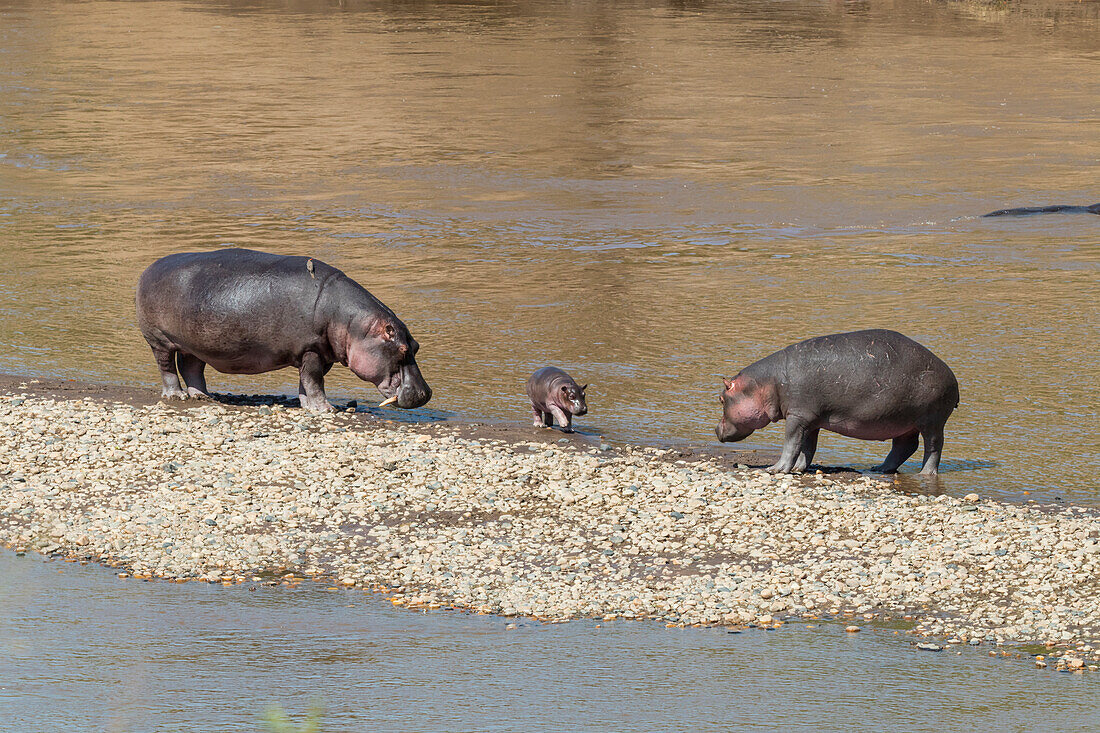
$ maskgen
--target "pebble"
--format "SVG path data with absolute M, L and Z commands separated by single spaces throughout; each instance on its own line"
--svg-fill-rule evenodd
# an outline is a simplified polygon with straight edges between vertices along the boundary
M 262 578 L 294 585 L 312 577 L 338 587 L 386 591 L 397 605 L 412 608 L 452 608 L 549 620 L 616 617 L 659 620 L 669 625 L 774 626 L 784 620 L 840 615 L 911 620 L 917 638 L 1080 648 L 1081 670 L 1100 662 L 1100 513 L 1068 504 L 1050 507 L 901 494 L 880 478 L 829 475 L 775 476 L 742 468 L 728 469 L 705 458 L 687 463 L 664 451 L 624 446 L 606 452 L 472 436 L 456 427 L 389 423 L 364 412 L 318 416 L 287 408 L 241 407 L 213 403 L 137 406 L 94 399 L 58 399 L 13 393 L 0 405 L 0 545 L 106 563 L 127 575 L 233 583 Z M 943 649 L 924 640 L 918 649 Z

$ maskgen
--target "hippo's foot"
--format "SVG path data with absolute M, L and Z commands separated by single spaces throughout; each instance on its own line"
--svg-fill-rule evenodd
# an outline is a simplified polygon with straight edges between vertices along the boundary
M 300 396 L 301 407 L 306 411 L 322 413 L 328 413 L 335 412 L 336 408 L 328 402 L 326 398 L 320 397 L 316 397 Z
M 207 399 L 212 399 L 208 393 L 195 387 L 188 387 L 186 391 L 187 398 L 196 399 L 202 400 Z
M 168 400 L 188 400 L 188 393 L 181 388 L 176 388 L 172 389 L 168 388 L 164 388 L 161 395 L 161 399 Z
M 534 427 L 541 428 L 547 427 L 541 418 L 534 420 L 532 424 Z
M 801 473 L 804 471 L 795 467 L 786 466 L 780 463 L 776 463 L 763 469 L 766 473 L 775 474 Z
M 897 467 L 890 468 L 886 463 L 883 463 L 878 465 L 871 468 L 870 471 L 876 473 L 888 474 L 897 473 Z

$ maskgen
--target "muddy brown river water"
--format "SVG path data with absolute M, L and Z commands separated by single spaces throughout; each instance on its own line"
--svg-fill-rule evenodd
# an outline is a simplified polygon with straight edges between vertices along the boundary
M 421 364 L 435 389 L 431 410 L 505 420 L 527 420 L 522 382 L 539 365 L 558 363 L 594 385 L 586 429 L 625 439 L 712 442 L 719 379 L 786 344 L 814 335 L 864 327 L 894 327 L 925 343 L 954 367 L 962 385 L 962 406 L 948 425 L 944 490 L 1099 502 L 1096 422 L 1100 216 L 1068 215 L 983 219 L 975 215 L 1006 206 L 1100 201 L 1100 6 L 1095 2 L 1024 6 L 1012 12 L 951 3 L 319 3 L 2 3 L 0 49 L 0 369 L 156 385 L 152 359 L 133 322 L 134 279 L 151 260 L 168 252 L 234 245 L 318 256 L 358 278 L 403 317 L 423 344 Z M 869 467 L 886 452 L 886 445 L 825 436 L 820 461 Z M 214 389 L 295 389 L 293 374 L 213 380 Z M 332 380 L 336 396 L 378 396 L 340 368 Z M 774 447 L 783 429 L 775 425 L 750 440 Z
M 353 2 L 0 2 L 0 372 L 67 376 L 156 388 L 156 368 L 134 324 L 135 277 L 155 258 L 174 251 L 239 246 L 315 256 L 346 270 L 394 309 L 422 343 L 420 363 L 436 394 L 419 418 L 524 422 L 523 381 L 538 366 L 558 363 L 592 386 L 583 430 L 617 440 L 696 445 L 713 442 L 719 379 L 789 343 L 814 335 L 866 327 L 895 327 L 929 346 L 955 368 L 963 404 L 949 423 L 940 483 L 902 477 L 902 489 L 1100 505 L 1098 428 L 1100 215 L 1068 214 L 982 219 L 978 214 L 1011 206 L 1096 203 L 1100 193 L 1100 2 L 955 3 L 951 2 Z M 883 458 L 888 446 L 824 434 L 818 461 L 866 469 Z M 297 378 L 284 372 L 251 378 L 209 375 L 215 391 L 293 390 Z M 375 391 L 338 366 L 329 380 L 331 396 L 376 400 Z M 1028 728 L 1027 702 L 1005 697 L 1008 727 Z M 783 430 L 777 425 L 752 435 L 750 447 L 775 447 Z

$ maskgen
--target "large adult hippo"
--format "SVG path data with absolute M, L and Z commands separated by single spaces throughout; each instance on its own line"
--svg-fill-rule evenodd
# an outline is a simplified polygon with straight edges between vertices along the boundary
M 283 256 L 243 249 L 222 249 L 217 251 L 173 254 L 153 262 L 140 277 L 136 298 L 138 323 L 160 369 L 165 399 L 208 396 L 204 373 L 206 364 L 223 373 L 255 374 L 292 366 L 299 368 L 299 392 L 303 409 L 331 412 L 322 380 L 335 361 L 348 366 L 357 376 L 376 385 L 388 403 L 409 409 L 425 404 L 432 394 L 414 359 L 419 346 L 403 322 L 391 310 L 343 272 L 320 261 L 302 256 Z
M 1088 213 L 1100 215 L 1100 202 L 1089 206 L 1073 205 L 1053 205 L 1037 207 L 1021 207 L 997 210 L 981 216 L 985 217 L 1014 216 L 1023 216 L 1047 213 Z
M 739 441 L 768 424 L 785 419 L 785 442 L 780 459 L 766 470 L 785 473 L 805 471 L 813 459 L 821 429 L 867 440 L 892 440 L 892 450 L 876 471 L 894 473 L 916 450 L 922 435 L 925 449 L 922 474 L 937 474 L 943 443 L 944 425 L 959 401 L 958 383 L 950 368 L 928 349 L 898 332 L 876 329 L 817 337 L 789 346 L 744 368 L 733 380 L 724 380 L 726 389 L 719 396 L 725 412 L 715 432 L 720 441 Z

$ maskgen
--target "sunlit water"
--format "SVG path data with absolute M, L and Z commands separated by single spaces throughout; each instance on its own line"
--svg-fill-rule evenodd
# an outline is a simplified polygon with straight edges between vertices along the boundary
M 316 256 L 348 271 L 398 312 L 423 344 L 421 362 L 435 392 L 431 407 L 470 417 L 526 421 L 523 381 L 538 365 L 560 364 L 594 386 L 586 429 L 621 439 L 712 442 L 719 379 L 796 339 L 864 327 L 895 327 L 929 346 L 954 368 L 962 384 L 962 405 L 948 425 L 944 491 L 1100 502 L 1096 409 L 1099 217 L 1079 214 L 981 220 L 976 215 L 1005 206 L 1100 201 L 1100 93 L 1100 3 L 1023 4 L 1012 12 L 953 3 L 443 3 L 14 3 L 0 1 L 0 369 L 155 386 L 156 369 L 133 321 L 135 278 L 150 261 L 168 252 L 237 245 Z M 889 446 L 825 435 L 819 460 L 866 468 L 882 459 Z M 264 378 L 211 378 L 214 389 L 295 389 L 296 376 L 287 372 Z M 330 381 L 336 396 L 377 396 L 340 368 Z M 755 447 L 779 444 L 781 426 L 752 436 Z
M 423 346 L 419 360 L 435 394 L 423 415 L 526 422 L 523 381 L 538 366 L 557 363 L 592 385 L 584 430 L 619 439 L 695 444 L 712 443 L 719 379 L 789 343 L 814 335 L 866 327 L 894 327 L 925 343 L 955 368 L 963 402 L 949 423 L 940 491 L 1100 504 L 1097 422 L 1100 217 L 1085 214 L 983 219 L 976 215 L 1008 206 L 1100 202 L 1100 3 L 760 2 L 278 2 L 0 2 L 0 370 L 158 387 L 155 365 L 134 324 L 135 278 L 151 260 L 171 252 L 233 245 L 315 256 L 344 269 L 401 314 Z M 1036 712 L 1073 730 L 1087 713 L 1073 679 L 945 655 L 918 656 L 888 635 L 796 631 L 736 636 L 640 626 L 526 628 L 505 634 L 500 620 L 397 612 L 353 596 L 120 583 L 93 570 L 34 565 L 0 553 L 3 637 L 0 718 L 8 730 L 246 729 L 265 700 L 300 703 L 316 691 L 332 703 L 339 730 L 373 724 L 385 729 L 722 729 L 764 721 L 769 725 L 874 729 L 1029 728 Z M 819 461 L 868 468 L 889 448 L 826 433 Z M 297 379 L 290 371 L 255 378 L 209 376 L 215 390 L 293 390 Z M 368 398 L 375 392 L 338 366 L 328 380 L 330 396 Z M 754 434 L 749 447 L 775 447 L 781 426 Z

